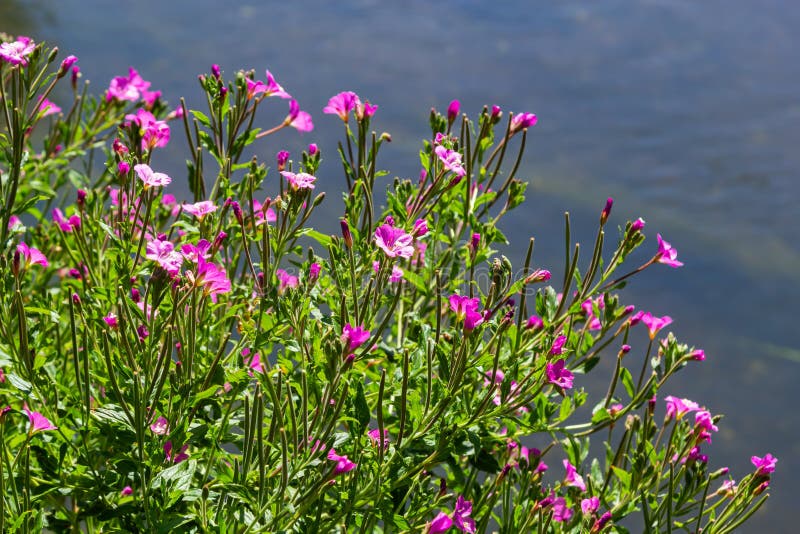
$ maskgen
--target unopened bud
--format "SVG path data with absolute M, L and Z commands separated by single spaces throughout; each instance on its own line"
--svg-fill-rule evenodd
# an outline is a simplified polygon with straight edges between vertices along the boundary
M 613 204 L 613 198 L 609 197 L 606 202 L 605 206 L 601 213 L 600 222 L 601 226 L 605 224 L 610 214 Z
M 78 59 L 75 55 L 68 55 L 62 62 L 59 69 L 57 76 L 59 79 L 65 76 L 70 69 Z
M 341 219 L 340 222 L 342 234 L 345 244 L 348 249 L 352 249 L 353 245 L 353 240 L 352 235 L 350 231 L 349 225 L 345 219 Z
M 450 102 L 447 110 L 447 114 L 448 126 L 452 124 L 455 120 L 458 115 L 460 108 L 460 103 L 457 99 Z

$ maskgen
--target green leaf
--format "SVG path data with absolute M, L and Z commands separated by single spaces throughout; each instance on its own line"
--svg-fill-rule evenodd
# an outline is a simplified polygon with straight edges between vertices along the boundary
M 32 390 L 32 384 L 28 381 L 17 375 L 13 373 L 7 373 L 6 376 L 7 380 L 15 387 L 19 390 L 26 395 L 30 394 Z
M 162 482 L 166 482 L 172 484 L 172 491 L 187 491 L 191 486 L 192 479 L 198 463 L 194 460 L 185 460 L 159 472 L 153 479 L 151 483 L 151 489 L 157 489 L 161 487 Z
M 635 394 L 635 388 L 633 382 L 632 376 L 630 372 L 627 368 L 623 367 L 620 372 L 620 379 L 626 391 L 630 398 L 634 398 Z
M 355 382 L 356 387 L 353 402 L 353 417 L 359 424 L 358 434 L 362 434 L 366 429 L 371 417 L 369 408 L 365 396 L 363 384 L 360 379 L 356 379 Z
M 96 409 L 91 413 L 97 420 L 111 424 L 121 425 L 122 426 L 133 432 L 134 429 L 123 410 L 119 406 L 112 404 L 108 404 L 100 408 Z
M 194 110 L 190 110 L 190 112 L 199 122 L 205 126 L 210 128 L 211 124 L 210 120 L 206 115 L 199 111 Z

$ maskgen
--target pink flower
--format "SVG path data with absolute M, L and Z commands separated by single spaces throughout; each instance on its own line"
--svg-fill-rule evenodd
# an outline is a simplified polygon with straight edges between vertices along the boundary
M 9 219 L 8 225 L 8 229 L 11 230 L 15 228 L 17 226 L 23 226 L 23 224 L 20 218 L 15 215 L 12 215 Z
M 402 228 L 396 228 L 389 224 L 384 224 L 377 228 L 374 234 L 376 245 L 383 250 L 388 257 L 395 257 L 410 258 L 414 252 L 414 248 L 412 244 L 413 237 L 405 232 Z
M 362 121 L 366 117 L 370 117 L 374 115 L 379 106 L 370 104 L 368 100 L 362 104 L 361 100 L 357 98 L 356 100 L 355 113 L 357 120 Z
M 61 230 L 68 233 L 73 231 L 73 226 L 63 213 L 59 208 L 55 208 L 52 213 L 53 218 L 54 222 L 58 225 Z M 80 227 L 80 218 L 78 218 L 76 227 Z
M 427 234 L 429 230 L 426 219 L 417 219 L 414 224 L 414 227 L 412 231 L 412 237 L 421 237 Z
M 600 532 L 611 519 L 613 514 L 609 511 L 606 511 L 601 517 L 596 520 L 592 527 L 591 532 L 593 533 Z
M 526 329 L 541 329 L 544 325 L 542 319 L 535 315 L 531 315 L 528 319 L 526 323 Z
M 595 496 L 594 497 L 583 499 L 581 502 L 581 510 L 584 515 L 590 515 L 594 513 L 598 510 L 600 503 L 599 497 Z
M 613 198 L 609 197 L 606 202 L 605 206 L 601 213 L 601 224 L 605 224 L 610 214 L 613 204 Z
M 565 361 L 562 358 L 554 363 L 547 363 L 546 368 L 546 374 L 550 383 L 564 389 L 569 389 L 573 387 L 574 374 L 567 369 L 565 369 Z
M 173 446 L 171 441 L 167 441 L 163 447 L 165 453 L 166 461 L 177 464 L 184 460 L 188 459 L 189 456 L 186 452 L 188 448 L 188 444 L 184 444 L 181 448 L 179 452 L 173 458 L 172 455 Z
M 552 344 L 550 351 L 550 355 L 561 355 L 563 352 L 563 348 L 565 344 L 567 339 L 565 335 L 560 335 L 555 338 Z
M 586 491 L 586 486 L 583 479 L 581 475 L 577 473 L 576 469 L 567 459 L 563 459 L 563 464 L 566 470 L 565 482 L 567 486 L 576 487 L 582 491 Z
M 568 507 L 567 507 L 565 499 L 562 497 L 557 497 L 553 502 L 553 520 L 557 522 L 568 522 L 571 518 L 574 512 Z
M 594 306 L 596 303 L 598 310 L 603 310 L 605 306 L 603 295 L 601 295 L 594 301 L 590 298 L 584 301 L 581 306 L 587 316 L 587 322 L 590 330 L 602 330 L 602 324 L 599 318 L 594 315 Z
M 649 335 L 651 340 L 655 338 L 659 331 L 673 322 L 672 318 L 668 316 L 657 317 L 648 312 L 638 312 L 634 317 L 638 317 L 638 319 L 646 325 L 649 331 Z
M 447 117 L 448 123 L 452 124 L 458 115 L 460 108 L 460 103 L 457 99 L 450 102 L 447 111 Z
M 289 183 L 291 188 L 293 191 L 304 190 L 313 190 L 315 187 L 314 182 L 316 181 L 316 177 L 310 174 L 302 172 L 298 173 L 294 173 L 289 171 L 281 171 L 280 174 L 286 178 Z
M 704 350 L 700 349 L 696 349 L 692 351 L 687 355 L 693 360 L 696 361 L 704 361 L 706 357 L 705 358 L 705 354 Z
M 118 328 L 118 319 L 116 315 L 112 312 L 107 315 L 108 316 L 103 317 L 103 321 L 111 328 L 114 329 Z
M 684 398 L 682 399 L 672 396 L 668 396 L 664 398 L 667 405 L 666 410 L 666 416 L 669 420 L 674 417 L 680 419 L 687 413 L 700 410 L 699 404 Z
M 55 114 L 59 113 L 63 110 L 54 103 L 48 99 L 45 98 L 41 100 L 38 108 L 39 112 L 43 115 L 40 116 L 44 117 Z
M 346 473 L 354 469 L 357 464 L 349 460 L 346 455 L 337 455 L 333 447 L 328 453 L 327 458 L 332 461 L 336 462 L 336 466 L 333 473 L 335 475 Z
M 248 365 L 251 370 L 264 374 L 265 369 L 258 352 L 254 353 L 249 359 L 250 349 L 244 349 L 242 353 L 244 357 L 244 363 Z M 250 372 L 251 377 L 253 372 Z
M 392 271 L 389 278 L 390 283 L 396 283 L 403 279 L 404 271 L 398 266 L 394 265 L 392 268 Z
M 169 430 L 169 424 L 168 420 L 164 417 L 160 416 L 155 422 L 150 425 L 150 429 L 154 434 L 159 435 L 166 435 Z
M 133 492 L 131 486 L 126 486 L 122 489 L 120 493 L 123 496 L 128 496 L 132 494 Z
M 205 294 L 214 296 L 220 293 L 225 293 L 229 292 L 231 288 L 231 284 L 225 271 L 213 263 L 208 262 L 203 258 L 199 256 L 197 271 L 195 275 L 196 284 L 203 287 Z
M 644 228 L 645 224 L 645 220 L 640 217 L 634 221 L 631 225 L 630 231 L 633 232 L 638 232 L 642 230 Z
M 266 84 L 265 97 L 274 96 L 285 99 L 290 99 L 291 95 L 282 88 L 282 86 L 277 83 L 269 70 L 266 70 L 266 74 L 267 80 Z
M 319 278 L 321 267 L 319 263 L 313 262 L 309 267 L 309 281 L 315 281 Z
M 201 219 L 206 215 L 215 212 L 217 209 L 217 207 L 212 201 L 206 200 L 191 204 L 183 204 L 183 211 L 187 212 Z
M 368 436 L 374 446 L 378 446 L 382 444 L 384 450 L 388 448 L 389 444 L 389 433 L 388 429 L 384 429 L 383 439 L 380 438 L 380 433 L 379 429 L 373 429 L 368 431 Z
M 662 263 L 671 267 L 675 268 L 685 265 L 677 260 L 677 251 L 667 242 L 663 240 L 660 234 L 657 234 L 657 238 L 659 247 L 658 253 L 656 255 L 656 262 Z
M 467 174 L 462 164 L 462 155 L 458 152 L 440 145 L 437 145 L 434 150 L 435 153 L 446 169 L 453 172 L 459 179 Z
M 262 93 L 266 92 L 267 88 L 263 81 L 253 80 L 249 78 L 245 78 L 246 83 L 247 87 L 247 99 L 250 100 L 255 96 Z
M 181 254 L 188 260 L 197 263 L 201 257 L 206 260 L 210 258 L 209 251 L 212 245 L 206 239 L 200 239 L 196 245 L 189 243 L 181 245 Z
M 451 528 L 453 523 L 452 519 L 448 515 L 443 512 L 439 512 L 439 513 L 427 526 L 427 534 L 439 534 L 445 532 Z
M 276 212 L 270 207 L 266 207 L 260 202 L 254 199 L 253 206 L 256 226 L 259 226 L 265 223 L 269 223 L 274 222 L 277 220 Z
M 483 314 L 478 311 L 480 307 L 480 301 L 478 297 L 472 298 L 455 294 L 449 297 L 449 302 L 451 310 L 456 313 L 456 321 L 459 322 L 463 320 L 465 330 L 470 331 L 480 325 L 483 321 Z
M 145 190 L 149 187 L 165 186 L 171 183 L 171 178 L 166 174 L 154 172 L 148 164 L 138 164 L 134 166 L 134 170 L 139 178 L 144 184 Z
M 370 339 L 370 331 L 360 326 L 353 327 L 348 323 L 343 327 L 342 342 L 346 344 L 348 351 L 353 351 Z
M 456 527 L 463 532 L 470 533 L 476 533 L 476 525 L 474 519 L 470 517 L 472 510 L 472 502 L 465 500 L 463 496 L 459 496 L 457 500 L 454 512 L 452 517 Z
M 511 120 L 511 124 L 510 128 L 512 134 L 520 130 L 528 128 L 535 125 L 538 120 L 536 115 L 532 113 L 519 113 L 521 114 L 514 115 Z
M 130 67 L 128 77 L 122 76 L 113 78 L 106 93 L 106 101 L 114 100 L 136 102 L 140 97 L 143 92 L 147 91 L 151 84 L 143 79 L 134 68 Z
M 148 111 L 140 108 L 135 114 L 128 114 L 125 118 L 139 126 L 139 130 L 142 140 L 141 145 L 143 150 L 148 150 L 157 147 L 163 147 L 167 145 L 170 139 L 170 129 L 166 121 L 157 120 L 153 114 Z
M 718 432 L 718 427 L 714 425 L 712 417 L 709 411 L 705 410 L 698 410 L 695 414 L 695 431 L 698 435 L 698 443 L 704 440 L 711 444 L 711 431 Z
M 327 106 L 322 111 L 327 114 L 336 114 L 343 122 L 348 122 L 350 111 L 354 110 L 359 100 L 357 94 L 351 91 L 344 91 L 330 98 Z
M 285 125 L 291 126 L 301 132 L 305 132 L 312 131 L 314 127 L 311 116 L 306 112 L 300 110 L 299 105 L 296 100 L 292 99 L 290 102 L 290 109 L 289 114 L 284 121 Z
M 293 289 L 297 288 L 299 284 L 299 280 L 297 276 L 290 275 L 289 273 L 282 269 L 277 269 L 276 276 L 279 282 L 278 293 L 282 294 L 288 289 Z
M 774 472 L 776 464 L 778 460 L 770 454 L 768 453 L 762 458 L 755 456 L 751 456 L 751 462 L 757 469 L 754 476 L 766 476 Z
M 24 260 L 24 269 L 37 264 L 47 268 L 48 262 L 45 256 L 37 249 L 29 246 L 23 242 L 20 242 L 17 246 L 17 252 Z
M 525 282 L 528 283 L 534 283 L 545 282 L 551 279 L 551 271 L 544 269 L 536 269 L 530 274 L 526 277 Z
M 53 430 L 59 428 L 54 425 L 44 416 L 38 412 L 33 412 L 28 409 L 27 405 L 23 405 L 23 410 L 29 418 L 30 425 L 28 433 L 32 434 L 39 431 Z
M 148 242 L 146 246 L 146 258 L 156 262 L 162 268 L 166 271 L 173 277 L 179 275 L 183 260 L 183 256 L 178 252 L 174 250 L 174 245 L 169 241 L 163 240 L 154 240 Z
M 13 42 L 4 43 L 0 43 L 0 59 L 12 65 L 18 65 L 27 66 L 27 58 L 33 51 L 35 47 L 34 43 L 30 38 L 23 36 L 19 36 L 17 40 Z

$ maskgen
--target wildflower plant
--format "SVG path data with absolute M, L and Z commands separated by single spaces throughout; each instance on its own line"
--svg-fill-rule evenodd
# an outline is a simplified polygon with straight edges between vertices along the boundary
M 344 135 L 333 151 L 343 170 L 320 172 L 323 151 L 315 144 L 294 159 L 273 140 L 283 129 L 313 130 L 312 119 L 267 70 L 265 82 L 252 71 L 225 76 L 217 65 L 199 79 L 206 110 L 171 107 L 134 68 L 113 79 L 100 97 L 91 96 L 72 55 L 57 64 L 57 50 L 22 36 L 0 44 L 0 392 L 0 531 L 260 532 L 264 531 L 505 532 L 625 532 L 628 524 L 648 531 L 730 532 L 761 507 L 777 460 L 769 454 L 753 457 L 754 470 L 734 482 L 724 468 L 711 470 L 708 454 L 721 417 L 692 401 L 669 396 L 668 381 L 676 372 L 705 358 L 704 351 L 679 342 L 666 328 L 673 319 L 633 309 L 623 289 L 633 275 L 660 264 L 680 267 L 676 250 L 658 235 L 656 247 L 646 240 L 642 218 L 612 229 L 612 199 L 606 201 L 589 254 L 571 240 L 570 216 L 565 216 L 565 254 L 562 266 L 539 266 L 530 239 L 522 266 L 515 267 L 493 247 L 507 242 L 497 222 L 524 201 L 527 183 L 517 175 L 535 115 L 485 107 L 473 121 L 452 101 L 445 114 L 430 112 L 431 137 L 422 143 L 419 178 L 388 178 L 377 157 L 392 137 L 373 130 L 377 107 L 352 92 L 338 93 L 324 106 L 325 120 L 341 121 Z M 330 189 L 343 190 L 343 209 L 334 236 L 311 228 L 307 221 Z M 186 182 L 162 171 L 160 150 L 187 139 Z M 289 105 L 286 119 L 265 126 L 260 108 Z M 625 260 L 641 245 L 654 251 L 651 260 L 631 269 Z M 72 102 L 56 101 L 58 84 L 71 84 Z M 589 395 L 589 380 L 608 382 L 604 395 Z

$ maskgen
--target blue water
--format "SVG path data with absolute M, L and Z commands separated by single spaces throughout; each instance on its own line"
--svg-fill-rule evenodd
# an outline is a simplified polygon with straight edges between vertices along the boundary
M 383 164 L 395 174 L 410 177 L 418 173 L 416 151 L 432 105 L 443 109 L 453 97 L 461 100 L 464 111 L 476 112 L 485 104 L 498 104 L 505 110 L 537 112 L 540 122 L 530 134 L 527 162 L 520 174 L 531 182 L 527 203 L 504 223 L 508 234 L 517 245 L 505 252 L 518 260 L 529 235 L 537 236 L 536 261 L 544 267 L 559 266 L 562 212 L 571 211 L 578 238 L 588 243 L 606 196 L 616 198 L 611 224 L 639 215 L 647 219 L 648 249 L 655 250 L 655 232 L 661 232 L 679 251 L 684 269 L 652 268 L 625 292 L 641 308 L 674 317 L 673 330 L 686 342 L 705 348 L 709 359 L 678 374 L 667 394 L 687 396 L 727 416 L 708 451 L 715 466 L 729 465 L 737 477 L 749 469 L 749 455 L 771 452 L 780 459 L 770 502 L 742 532 L 786 531 L 793 522 L 794 480 L 800 477 L 800 420 L 793 392 L 800 376 L 800 348 L 795 335 L 800 287 L 799 193 L 800 155 L 800 64 L 797 60 L 800 3 L 783 1 L 746 2 L 657 0 L 586 2 L 526 2 L 428 1 L 250 2 L 175 1 L 101 2 L 97 0 L 27 1 L 0 0 L 0 31 L 28 34 L 79 56 L 82 70 L 98 92 L 132 64 L 174 104 L 181 95 L 198 104 L 196 76 L 218 62 L 229 75 L 241 68 L 269 69 L 315 118 L 316 130 L 302 137 L 286 135 L 258 147 L 266 160 L 283 147 L 296 152 L 309 142 L 319 142 L 329 158 L 320 175 L 321 187 L 332 192 L 342 185 L 332 148 L 341 135 L 339 121 L 320 112 L 331 94 L 350 89 L 380 105 L 374 124 L 394 137 Z M 183 147 L 178 136 L 173 150 L 159 155 L 158 165 L 177 174 L 183 169 Z M 341 210 L 335 194 L 324 212 L 332 217 Z M 283 102 L 274 108 L 276 120 L 284 115 Z

